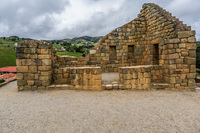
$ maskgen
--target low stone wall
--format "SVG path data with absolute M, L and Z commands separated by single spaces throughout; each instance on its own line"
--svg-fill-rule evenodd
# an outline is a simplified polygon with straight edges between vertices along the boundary
M 73 68 L 69 68 L 70 71 L 70 75 L 71 85 L 75 86 L 75 89 L 93 90 L 102 90 L 101 84 L 102 79 L 101 77 L 102 71 L 101 67 L 71 67 Z
M 18 90 L 36 90 L 41 89 L 43 90 L 48 88 L 52 81 L 52 58 L 51 60 L 52 54 L 52 45 L 50 42 L 46 41 L 23 41 L 25 42 L 18 43 L 16 49 L 16 55 L 17 75 L 17 80 Z
M 71 85 L 71 89 L 86 90 L 102 90 L 101 84 L 102 80 L 102 71 L 101 67 L 64 67 L 66 68 L 61 68 L 53 70 L 56 71 L 53 73 L 57 72 L 57 74 L 54 74 L 55 82 L 56 83 L 61 84 L 63 83 Z
M 119 67 L 119 71 L 120 81 L 123 85 L 124 90 L 125 89 L 140 90 L 145 90 L 150 89 L 150 86 L 153 81 L 158 81 L 162 80 L 162 69 L 161 71 L 160 66 L 148 65 L 144 66 L 144 65 L 140 66 L 136 66 L 124 67 Z

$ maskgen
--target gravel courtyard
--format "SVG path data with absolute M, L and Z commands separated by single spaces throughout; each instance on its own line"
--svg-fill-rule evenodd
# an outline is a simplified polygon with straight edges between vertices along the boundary
M 136 132 L 155 133 L 173 133 L 177 132 L 186 133 L 190 132 L 195 133 L 200 132 L 200 91 L 194 92 L 182 92 L 160 91 L 81 91 L 65 90 L 43 91 L 30 91 L 18 92 L 17 89 L 16 81 L 15 81 L 0 88 L 0 133 L 95 133 L 93 132 L 102 133 L 131 133 Z

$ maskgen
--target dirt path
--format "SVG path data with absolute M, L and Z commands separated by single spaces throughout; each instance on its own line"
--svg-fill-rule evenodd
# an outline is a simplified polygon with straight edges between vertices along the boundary
M 6 86 L 0 88 L 0 133 L 68 133 L 92 133 L 96 132 L 101 133 L 121 133 L 144 132 L 153 133 L 158 132 L 158 133 L 162 132 L 169 133 L 179 132 L 186 133 L 191 132 L 195 133 L 200 132 L 200 91 L 196 92 L 181 92 L 159 91 L 144 91 L 140 92 L 128 91 L 82 91 L 64 90 L 50 91 L 18 92 L 16 88 L 16 81 L 6 85 Z

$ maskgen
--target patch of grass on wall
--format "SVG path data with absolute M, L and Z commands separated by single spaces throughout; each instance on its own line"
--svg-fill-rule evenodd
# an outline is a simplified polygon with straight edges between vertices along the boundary
M 72 56 L 79 57 L 83 54 L 82 53 L 74 52 L 69 52 L 65 51 L 67 52 L 57 52 L 57 55 L 65 55 Z

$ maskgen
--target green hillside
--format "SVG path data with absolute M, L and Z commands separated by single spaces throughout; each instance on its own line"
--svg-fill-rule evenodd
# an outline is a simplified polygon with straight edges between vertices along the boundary
M 16 55 L 14 50 L 12 49 L 8 49 L 4 48 L 6 49 L 0 49 L 0 67 L 12 66 L 16 66 Z
M 71 39 L 55 40 L 51 40 L 51 41 L 53 44 L 53 48 L 58 49 L 59 49 L 62 47 L 67 48 L 65 49 L 69 51 L 63 52 L 57 52 L 57 55 L 65 55 L 74 56 L 78 57 L 81 56 L 83 51 L 88 52 L 87 50 L 95 45 L 101 37 L 93 37 L 86 36 L 82 37 L 79 37 Z M 0 37 L 0 67 L 12 66 L 16 66 L 16 55 L 14 49 L 14 45 L 16 42 L 20 42 L 26 40 L 33 40 L 29 38 L 20 38 L 16 36 L 12 36 L 10 37 Z

